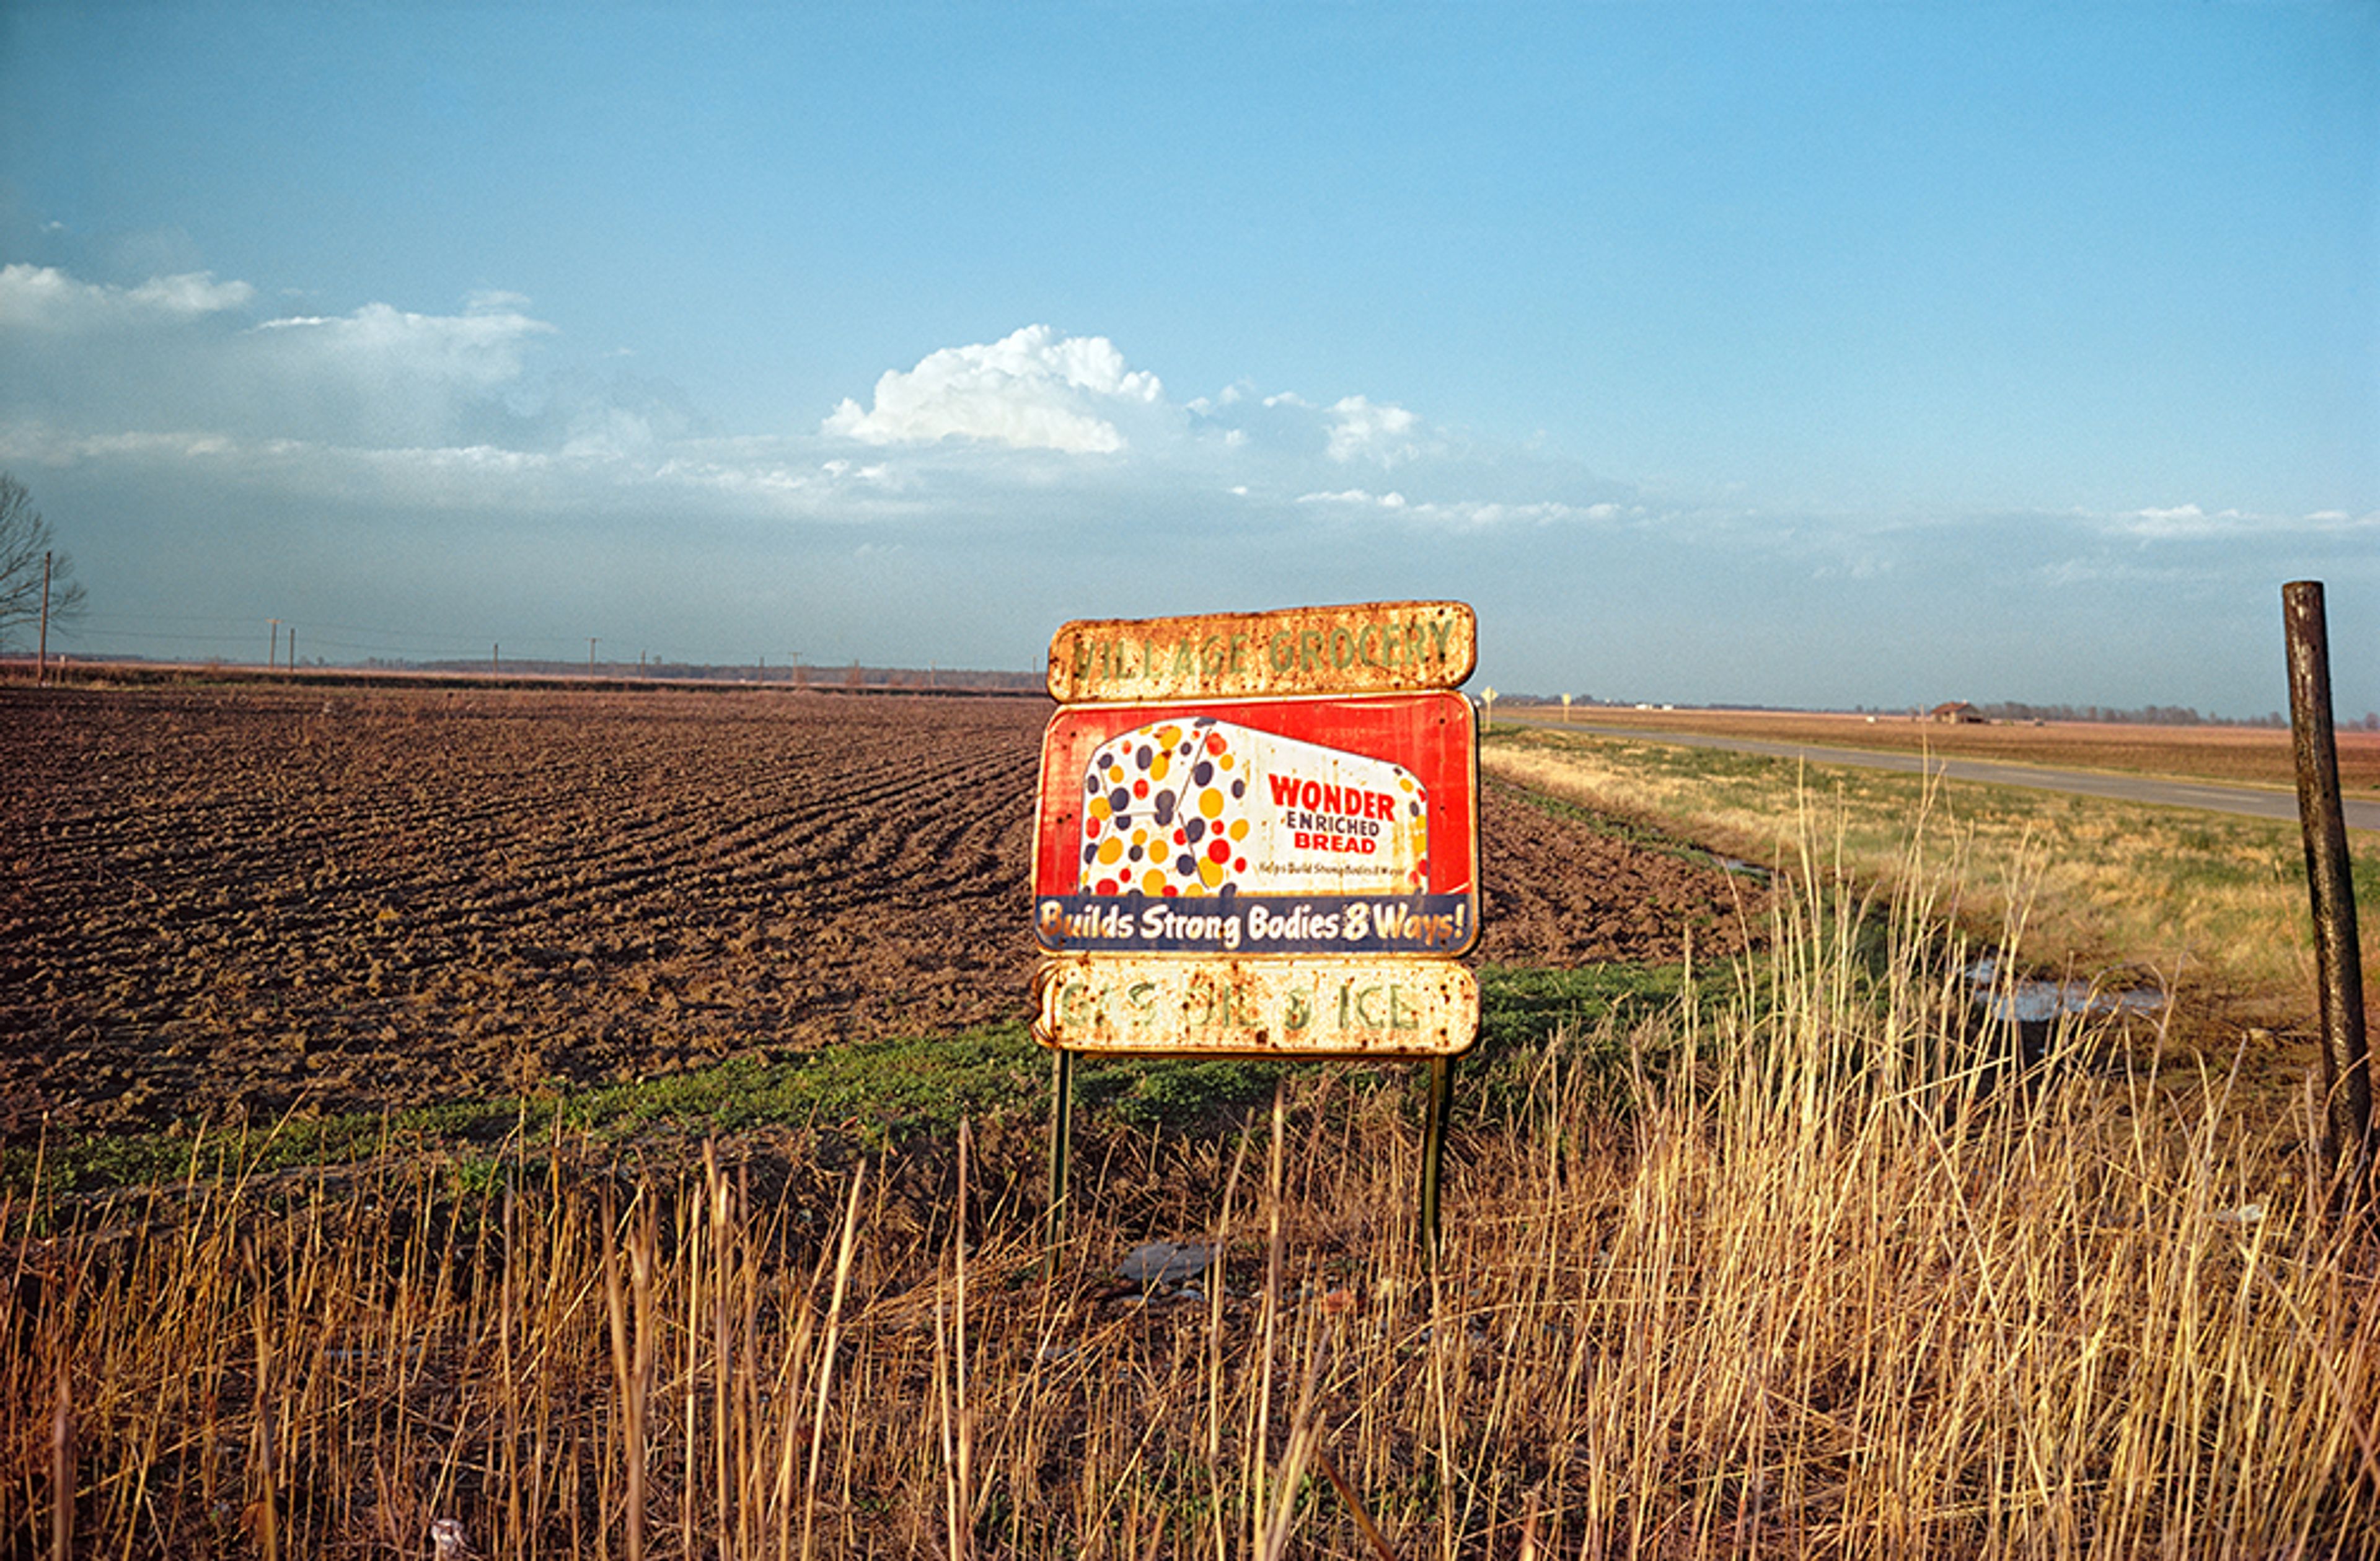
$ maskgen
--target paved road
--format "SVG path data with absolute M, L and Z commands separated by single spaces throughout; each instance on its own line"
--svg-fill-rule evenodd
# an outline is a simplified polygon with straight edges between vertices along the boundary
M 2167 780 L 2145 777 L 2055 769 L 2037 766 L 1928 755 L 1901 754 L 1725 736 L 1563 722 L 1544 718 L 1499 716 L 1498 720 L 1607 736 L 1629 738 L 1804 760 L 1811 763 L 1864 767 L 1910 773 L 1928 772 L 1949 779 L 2090 795 L 2136 803 L 2196 808 L 2229 814 L 2295 821 L 2299 816 L 2295 793 L 2210 782 Z M 2349 798 L 2342 805 L 2350 829 L 2380 830 L 2380 802 Z

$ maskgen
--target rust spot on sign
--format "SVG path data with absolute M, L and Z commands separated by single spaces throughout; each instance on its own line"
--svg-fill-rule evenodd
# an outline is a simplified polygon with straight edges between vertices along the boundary
M 1410 1058 L 1452 1055 L 1467 1049 L 1476 1038 L 1480 1009 L 1476 979 L 1468 968 L 1448 960 L 1404 957 L 1220 960 L 1087 955 L 1044 960 L 1037 977 L 1035 1037 L 1045 1046 L 1078 1051 L 1260 1057 L 1339 1055 Z
M 1468 604 L 1452 601 L 1396 601 L 1160 619 L 1078 621 L 1062 625 L 1052 640 L 1048 671 L 1048 690 L 1061 703 L 1231 698 L 1290 695 L 1359 694 L 1456 688 L 1472 673 L 1476 657 L 1475 616 Z

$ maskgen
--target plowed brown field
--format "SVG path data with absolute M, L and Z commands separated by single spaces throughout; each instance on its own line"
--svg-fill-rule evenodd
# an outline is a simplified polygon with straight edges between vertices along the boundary
M 23 1144 L 40 1131 L 157 1125 L 241 1111 L 370 1109 L 665 1071 L 724 1055 L 901 1034 L 930 1035 L 1025 1016 L 1032 952 L 1027 887 L 1038 737 L 1050 708 L 1039 699 L 406 688 L 0 690 L 0 1139 Z M 1483 798 L 1483 960 L 1514 964 L 1676 959 L 1690 924 L 1697 953 L 1741 946 L 1736 890 L 1727 875 L 1539 811 L 1507 784 L 1489 783 Z

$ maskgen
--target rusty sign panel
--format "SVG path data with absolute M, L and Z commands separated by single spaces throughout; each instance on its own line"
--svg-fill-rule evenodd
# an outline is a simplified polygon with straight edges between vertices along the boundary
M 1478 848 L 1475 711 L 1458 693 L 1432 692 L 1354 698 L 1280 699 L 1182 705 L 1080 706 L 1060 709 L 1044 732 L 1035 849 L 1033 926 L 1045 951 L 1208 954 L 1461 955 L 1477 938 Z
M 1190 960 L 1162 956 L 1088 955 L 1044 960 L 1038 975 L 1035 1036 L 1042 1045 L 1071 1051 L 1257 1057 L 1336 1054 L 1390 1058 L 1447 1057 L 1468 1049 L 1478 1032 L 1479 997 L 1475 976 L 1454 961 L 1402 959 Z
M 1451 601 L 1398 601 L 1260 612 L 1139 620 L 1079 621 L 1064 624 L 1053 638 L 1048 667 L 1048 690 L 1062 704 L 1104 701 L 1172 701 L 1455 688 L 1473 672 L 1476 652 L 1475 617 L 1468 604 Z

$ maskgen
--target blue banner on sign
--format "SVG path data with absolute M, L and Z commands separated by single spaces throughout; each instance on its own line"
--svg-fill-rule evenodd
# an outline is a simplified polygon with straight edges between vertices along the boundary
M 1376 895 L 1255 895 L 1228 893 L 1211 897 L 1075 894 L 1038 897 L 1035 902 L 1034 929 L 1044 950 L 1118 950 L 1220 953 L 1449 953 L 1469 946 L 1475 901 L 1466 894 Z

